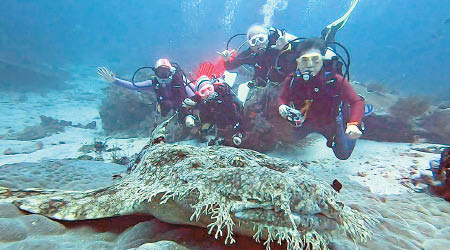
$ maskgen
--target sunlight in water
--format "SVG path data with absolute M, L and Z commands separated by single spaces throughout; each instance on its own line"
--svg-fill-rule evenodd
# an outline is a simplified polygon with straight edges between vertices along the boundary
M 276 10 L 280 11 L 285 10 L 288 5 L 288 0 L 267 0 L 267 1 L 262 8 L 262 13 L 264 16 L 264 25 L 269 26 L 273 25 L 272 24 L 272 19 L 274 15 L 275 10 Z
M 183 0 L 181 3 L 183 18 L 185 21 L 186 25 L 190 26 L 191 30 L 196 31 L 200 29 L 198 20 L 205 18 L 206 12 L 205 2 L 202 0 Z
M 227 31 L 230 31 L 232 23 L 233 23 L 236 10 L 236 8 L 239 4 L 241 0 L 227 0 L 225 4 L 225 15 L 222 21 L 225 27 L 226 32 Z

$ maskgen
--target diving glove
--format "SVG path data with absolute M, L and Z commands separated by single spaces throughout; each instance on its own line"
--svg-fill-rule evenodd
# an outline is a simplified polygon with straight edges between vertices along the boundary
M 185 123 L 186 127 L 191 128 L 195 126 L 195 117 L 191 115 L 187 115 L 185 118 Z
M 230 61 L 232 59 L 233 55 L 235 52 L 235 50 L 225 50 L 222 52 L 217 52 L 218 54 L 222 56 L 225 61 L 226 62 Z
M 347 127 L 345 133 L 346 134 L 351 138 L 349 139 L 358 139 L 362 134 L 361 130 L 359 129 L 357 125 L 351 124 L 347 124 Z
M 282 50 L 288 43 L 288 42 L 285 35 L 284 34 L 280 36 L 277 40 L 275 45 L 275 49 L 278 50 Z
M 116 80 L 115 77 L 114 73 L 112 71 L 105 67 L 98 67 L 97 70 L 98 75 L 107 81 L 111 83 L 112 83 Z

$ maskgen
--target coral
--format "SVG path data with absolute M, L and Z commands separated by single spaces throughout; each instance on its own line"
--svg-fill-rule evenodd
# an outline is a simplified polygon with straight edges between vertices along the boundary
M 372 218 L 343 204 L 331 186 L 315 177 L 299 164 L 267 156 L 254 151 L 225 147 L 196 147 L 185 145 L 171 145 L 164 143 L 145 146 L 140 155 L 142 159 L 134 162 L 129 175 L 123 177 L 121 181 L 108 187 L 90 191 L 74 192 L 5 189 L 0 190 L 0 197 L 8 201 L 14 201 L 20 208 L 33 213 L 40 213 L 59 220 L 79 220 L 100 218 L 137 213 L 149 213 L 161 220 L 169 223 L 191 225 L 208 228 L 215 238 L 225 235 L 225 244 L 232 244 L 235 240 L 234 233 L 251 236 L 257 241 L 263 240 L 268 249 L 271 242 L 285 242 L 289 249 L 302 249 L 308 245 L 316 249 L 326 249 L 329 242 L 329 234 L 343 232 L 353 241 L 365 241 L 371 235 L 370 228 L 376 221 Z
M 268 84 L 265 88 L 252 88 L 249 92 L 249 96 L 244 108 L 244 113 L 241 126 L 244 132 L 244 137 L 241 147 L 248 148 L 263 152 L 269 151 L 275 149 L 278 145 L 283 144 L 291 145 L 296 142 L 292 135 L 293 131 L 293 127 L 285 120 L 278 115 L 278 103 L 277 99 L 281 90 L 281 86 L 276 86 L 272 84 Z
M 100 116 L 102 120 L 103 128 L 107 134 L 117 137 L 145 137 L 149 136 L 151 131 L 162 121 L 167 118 L 161 116 L 157 111 L 157 104 L 155 94 L 151 91 L 146 91 L 140 92 L 119 87 L 112 85 L 105 89 L 106 94 L 100 107 Z M 180 123 L 181 118 L 177 117 L 177 119 L 169 125 L 170 135 L 166 140 L 170 142 L 178 141 L 186 137 L 188 133 Z
M 438 109 L 429 115 L 422 118 L 418 121 L 420 127 L 424 128 L 427 132 L 423 136 L 433 143 L 450 144 L 450 109 L 440 110 Z
M 426 99 L 422 97 L 415 96 L 411 96 L 406 98 L 401 98 L 390 108 L 390 112 L 392 116 L 399 119 L 404 122 L 409 122 L 413 118 L 423 115 L 427 111 L 429 110 L 430 106 L 430 102 Z
M 403 121 L 394 117 L 387 115 L 372 115 L 364 118 L 365 131 L 362 137 L 364 139 L 379 141 L 398 142 L 414 142 L 414 134 L 412 130 L 410 125 Z
M 114 85 L 112 85 L 105 89 L 106 94 L 100 107 L 100 116 L 102 120 L 103 128 L 107 134 L 118 134 L 126 136 L 148 136 L 150 131 L 155 125 L 155 116 L 159 116 L 156 112 L 156 98 L 154 94 L 148 91 L 144 92 L 139 92 L 118 87 Z

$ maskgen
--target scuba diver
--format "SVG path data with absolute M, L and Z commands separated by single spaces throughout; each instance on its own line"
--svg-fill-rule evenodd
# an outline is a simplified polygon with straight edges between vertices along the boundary
M 316 132 L 322 134 L 327 140 L 327 146 L 333 149 L 335 156 L 339 159 L 344 160 L 349 158 L 354 148 L 356 141 L 362 134 L 362 121 L 365 111 L 365 106 L 364 101 L 355 91 L 351 86 L 348 80 L 342 74 L 341 68 L 336 66 L 335 60 L 323 60 L 327 49 L 326 42 L 320 38 L 311 38 L 305 40 L 296 47 L 297 59 L 297 68 L 296 73 L 290 74 L 285 80 L 280 94 L 278 100 L 280 116 L 288 121 L 296 128 L 294 131 L 295 136 L 299 138 L 304 138 L 310 133 Z
M 159 59 L 156 61 L 155 68 L 151 67 L 155 74 L 148 80 L 134 83 L 134 81 L 131 82 L 115 77 L 114 73 L 105 67 L 100 67 L 97 69 L 99 76 L 107 81 L 129 89 L 141 91 L 154 91 L 156 95 L 158 106 L 157 111 L 164 117 L 172 110 L 177 111 L 181 110 L 183 100 L 187 97 L 190 97 L 194 95 L 193 87 L 188 81 L 185 75 L 181 69 L 177 64 L 173 64 L 167 59 Z
M 209 62 L 202 63 L 197 71 L 195 75 L 195 95 L 183 101 L 183 107 L 187 108 L 189 114 L 185 118 L 185 126 L 190 127 L 201 126 L 201 133 L 205 133 L 208 129 L 215 125 L 217 129 L 217 135 L 215 140 L 209 142 L 208 144 L 212 144 L 221 137 L 226 142 L 230 131 L 232 132 L 232 141 L 234 145 L 241 145 L 243 135 L 239 128 L 240 119 L 243 107 L 241 102 L 233 92 L 228 84 L 224 80 L 222 76 L 225 70 L 223 66 L 223 62 L 220 61 L 215 65 Z
M 282 82 L 288 74 L 294 72 L 296 69 L 293 62 L 296 58 L 290 52 L 295 50 L 296 46 L 305 38 L 300 38 L 288 33 L 283 29 L 280 30 L 273 27 L 268 27 L 255 24 L 249 28 L 246 35 L 249 48 L 239 54 L 234 50 L 229 50 L 227 45 L 227 49 L 218 53 L 223 57 L 226 62 L 226 70 L 232 70 L 244 65 L 252 65 L 255 70 L 253 80 L 248 87 L 265 87 L 269 81 L 277 85 Z M 321 38 L 327 42 L 334 42 L 337 31 L 343 28 L 347 22 L 350 15 L 360 0 L 352 0 L 349 8 L 343 16 L 326 26 L 321 32 Z M 327 59 L 335 56 L 332 50 L 327 50 L 325 55 Z M 235 37 L 243 34 L 238 34 L 230 38 L 229 42 Z M 331 47 L 335 47 L 333 44 Z
M 435 195 L 441 197 L 450 202 L 450 148 L 448 147 L 442 150 L 440 160 L 434 160 L 430 162 L 430 165 L 433 177 L 433 180 L 428 182 L 430 192 Z
M 269 81 L 272 82 L 282 82 L 285 76 L 273 69 L 276 60 L 281 50 L 287 45 L 289 41 L 296 39 L 296 37 L 282 30 L 277 29 L 273 27 L 268 28 L 262 25 L 255 24 L 250 27 L 246 34 L 249 47 L 248 49 L 238 54 L 235 50 L 226 50 L 219 54 L 222 56 L 225 61 L 225 66 L 227 70 L 232 70 L 244 65 L 253 65 L 255 70 L 253 81 L 249 87 L 265 87 Z

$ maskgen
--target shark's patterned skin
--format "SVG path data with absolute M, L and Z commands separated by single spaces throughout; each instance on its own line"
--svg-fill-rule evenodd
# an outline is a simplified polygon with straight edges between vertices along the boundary
M 225 233 L 225 243 L 234 243 L 233 232 L 253 236 L 255 240 L 264 239 L 267 247 L 271 241 L 287 241 L 289 249 L 300 249 L 307 244 L 312 244 L 317 249 L 326 249 L 329 234 L 341 230 L 355 241 L 365 241 L 370 234 L 369 228 L 375 221 L 365 215 L 351 209 L 338 200 L 336 192 L 327 184 L 310 174 L 308 170 L 294 163 L 271 157 L 253 151 L 226 147 L 198 147 L 183 145 L 172 145 L 163 143 L 147 147 L 140 162 L 135 163 L 129 175 L 125 176 L 121 182 L 107 188 L 85 192 L 69 192 L 28 190 L 18 191 L 0 188 L 0 198 L 13 201 L 22 209 L 30 212 L 43 214 L 51 218 L 63 220 L 77 220 L 101 218 L 134 213 L 149 213 L 165 222 L 206 227 L 217 237 Z
M 287 242 L 288 249 L 302 249 L 306 246 L 311 246 L 315 249 L 327 249 L 329 237 L 333 233 L 346 233 L 348 237 L 355 241 L 365 241 L 370 235 L 370 228 L 376 221 L 340 202 L 335 191 L 326 183 L 315 177 L 305 168 L 297 164 L 249 150 L 218 146 L 212 147 L 199 147 L 161 143 L 150 140 L 130 169 L 130 173 L 119 182 L 107 188 L 83 192 L 43 191 L 30 189 L 21 191 L 0 188 L 0 198 L 14 203 L 22 209 L 34 213 L 38 213 L 60 220 L 75 220 L 92 219 L 137 213 L 149 213 L 164 222 L 205 227 L 217 238 L 225 234 L 225 244 L 234 242 L 233 233 L 251 236 L 257 241 L 263 239 L 268 250 L 272 241 Z

